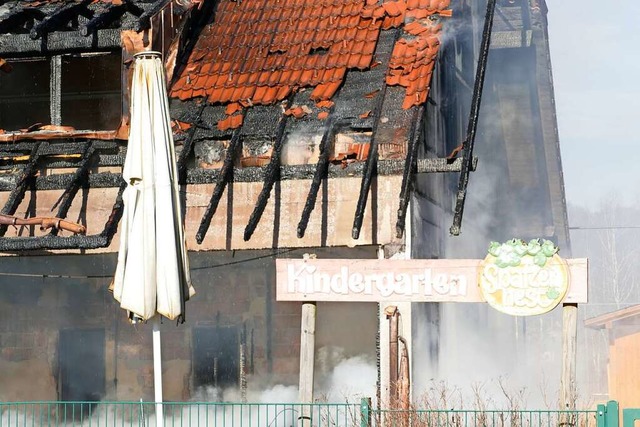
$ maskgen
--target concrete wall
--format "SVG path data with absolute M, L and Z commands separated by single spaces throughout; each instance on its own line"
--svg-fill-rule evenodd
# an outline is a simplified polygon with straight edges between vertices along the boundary
M 107 289 L 115 267 L 115 254 L 5 257 L 0 269 L 0 401 L 57 399 L 61 397 L 63 362 L 60 334 L 103 329 L 104 337 L 99 356 L 104 358 L 104 388 L 94 397 L 121 400 L 151 399 L 153 395 L 153 360 L 150 324 L 131 325 Z M 182 326 L 166 320 L 161 324 L 165 400 L 188 400 L 196 395 L 194 362 L 200 355 L 194 353 L 195 330 L 222 328 L 232 332 L 235 345 L 224 350 L 237 357 L 239 343 L 245 342 L 248 389 L 257 390 L 277 384 L 296 385 L 298 380 L 301 303 L 275 302 L 275 276 L 274 257 L 301 257 L 304 250 L 279 251 L 204 252 L 191 254 L 192 279 L 197 293 L 187 304 L 187 322 Z M 359 355 L 375 360 L 376 304 L 325 304 L 318 304 L 317 344 L 319 373 L 327 374 L 342 358 Z M 375 256 L 375 247 L 356 248 L 310 249 L 320 257 L 339 257 L 369 258 Z M 77 352 L 85 351 L 80 341 Z M 86 360 L 88 366 L 96 361 Z M 221 343 L 223 348 L 232 344 Z

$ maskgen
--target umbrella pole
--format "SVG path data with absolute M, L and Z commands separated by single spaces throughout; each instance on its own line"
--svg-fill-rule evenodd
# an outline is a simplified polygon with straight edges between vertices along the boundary
M 161 346 L 160 323 L 160 315 L 156 315 L 153 322 L 153 347 L 154 369 L 154 385 L 156 413 L 156 427 L 164 427 L 163 403 L 162 382 Z

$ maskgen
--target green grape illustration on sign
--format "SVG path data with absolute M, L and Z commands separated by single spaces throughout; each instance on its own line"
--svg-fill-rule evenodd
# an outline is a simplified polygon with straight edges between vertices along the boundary
M 569 278 L 569 271 L 566 262 L 558 254 L 558 248 L 552 241 L 535 239 L 528 242 L 518 239 L 512 239 L 504 243 L 494 242 L 490 243 L 487 256 L 480 265 L 479 284 L 482 295 L 491 306 L 504 313 L 521 316 L 543 314 L 555 308 L 564 298 L 568 290 Z

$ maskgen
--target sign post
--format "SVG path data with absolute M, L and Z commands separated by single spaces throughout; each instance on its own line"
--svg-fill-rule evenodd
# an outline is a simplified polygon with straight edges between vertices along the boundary
M 300 356 L 299 395 L 300 404 L 302 403 L 299 426 L 302 427 L 311 427 L 312 423 L 311 416 L 311 404 L 313 400 L 315 341 L 316 305 L 314 302 L 305 302 L 302 306 L 301 335 Z
M 574 410 L 576 407 L 576 374 L 577 336 L 577 304 L 573 303 L 563 303 L 562 348 L 561 392 L 561 402 L 563 410 Z

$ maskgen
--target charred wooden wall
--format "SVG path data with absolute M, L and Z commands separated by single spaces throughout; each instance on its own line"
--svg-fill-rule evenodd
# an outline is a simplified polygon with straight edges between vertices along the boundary
M 477 170 L 471 174 L 461 236 L 449 236 L 453 206 L 452 202 L 457 186 L 457 174 L 418 175 L 414 183 L 412 256 L 416 258 L 483 258 L 491 240 L 502 241 L 512 238 L 545 238 L 555 241 L 562 249 L 563 256 L 570 256 L 570 247 L 550 61 L 544 2 L 532 2 L 525 0 L 498 1 L 495 14 L 474 154 L 478 156 Z M 421 140 L 422 157 L 445 157 L 465 140 L 486 2 L 461 1 L 454 6 L 453 30 L 445 37 L 434 73 L 430 96 L 425 109 L 426 126 Z M 537 326 L 505 321 L 485 307 L 443 307 L 437 304 L 417 304 L 414 309 L 415 321 L 428 325 L 421 334 L 431 356 L 431 367 L 437 375 L 445 318 L 452 322 L 458 319 L 461 325 L 473 318 L 472 324 L 491 324 L 503 331 L 501 347 L 512 349 L 508 353 L 515 354 L 527 345 L 538 346 L 541 350 L 545 345 Z M 504 367 L 510 366 L 516 358 L 503 359 Z M 558 319 L 552 316 L 548 320 L 551 324 Z

